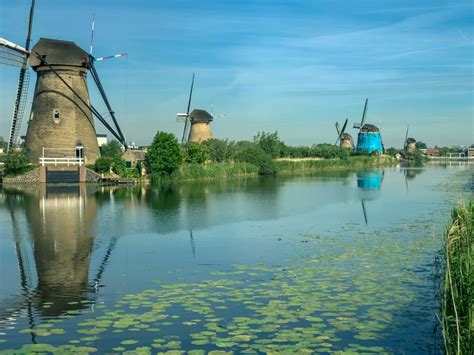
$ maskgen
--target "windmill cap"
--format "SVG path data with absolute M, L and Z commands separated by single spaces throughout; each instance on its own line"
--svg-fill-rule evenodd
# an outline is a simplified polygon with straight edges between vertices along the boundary
M 189 118 L 191 121 L 198 122 L 209 122 L 213 120 L 213 119 L 212 115 L 205 110 L 199 109 L 195 109 L 189 114 Z
M 88 58 L 88 53 L 82 49 L 73 42 L 46 38 L 40 38 L 40 40 L 36 43 L 32 49 L 29 64 L 33 68 L 41 66 L 42 64 L 41 60 L 37 58 L 36 53 L 41 54 L 49 65 L 58 65 L 82 67 L 84 63 L 84 59 Z
M 378 127 L 374 125 L 370 124 L 364 124 L 364 125 L 361 129 L 362 132 L 378 132 L 380 131 Z

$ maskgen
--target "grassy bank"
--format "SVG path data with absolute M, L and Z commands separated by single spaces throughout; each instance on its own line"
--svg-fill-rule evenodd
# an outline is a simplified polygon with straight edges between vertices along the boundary
M 473 229 L 474 221 L 474 204 L 472 200 L 467 206 L 461 205 L 452 211 L 452 223 L 446 233 L 445 242 L 445 273 L 442 291 L 442 323 L 446 354 L 474 354 L 474 257 L 473 253 L 474 245 Z
M 283 159 L 275 161 L 277 174 L 301 174 L 314 173 L 323 171 L 353 169 L 361 169 L 379 166 L 386 166 L 394 163 L 394 159 L 390 157 L 378 157 L 354 156 L 347 159 L 297 159 L 291 160 Z
M 202 164 L 186 164 L 181 167 L 177 173 L 173 176 L 173 180 L 180 181 L 203 180 L 215 180 L 244 177 L 249 176 L 258 176 L 258 168 L 252 164 L 244 163 L 230 163 L 226 162 L 224 163 Z

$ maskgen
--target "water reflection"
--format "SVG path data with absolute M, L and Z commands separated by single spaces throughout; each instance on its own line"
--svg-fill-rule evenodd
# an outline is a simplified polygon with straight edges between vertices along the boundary
M 26 308 L 30 314 L 33 309 L 42 316 L 49 317 L 56 316 L 86 307 L 89 302 L 90 287 L 89 276 L 89 271 L 94 240 L 94 229 L 98 208 L 95 198 L 89 198 L 86 186 L 60 186 L 54 187 L 41 185 L 34 188 L 27 188 L 22 191 L 5 191 L 4 201 L 10 213 L 15 248 L 20 276 L 22 294 L 14 297 L 6 303 L 17 307 L 9 307 L 11 313 L 17 313 Z M 28 224 L 31 246 L 36 272 L 36 287 L 30 275 L 27 260 L 28 253 L 18 225 L 19 212 L 25 215 Z M 9 314 L 4 314 L 2 318 L 8 318 Z M 31 319 L 32 327 L 35 320 Z
M 375 200 L 380 198 L 380 193 L 384 176 L 384 170 L 378 171 L 369 171 L 361 172 L 357 173 L 357 184 L 359 191 L 359 198 L 360 200 L 366 226 L 368 224 L 368 216 L 366 206 L 366 202 Z

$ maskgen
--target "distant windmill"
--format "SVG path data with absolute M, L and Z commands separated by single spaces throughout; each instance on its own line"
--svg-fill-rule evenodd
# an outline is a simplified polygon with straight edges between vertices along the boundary
M 186 113 L 177 113 L 177 121 L 184 121 L 184 127 L 181 142 L 183 145 L 187 142 L 201 142 L 212 138 L 212 134 L 210 124 L 215 118 L 212 113 L 212 108 L 210 113 L 205 110 L 201 109 L 195 109 L 190 112 L 191 103 L 194 83 L 195 75 L 193 72 L 191 87 L 189 96 L 187 109 Z
M 403 148 L 405 155 L 408 154 L 413 153 L 416 149 L 416 140 L 413 138 L 408 137 L 409 129 L 409 125 L 407 125 L 406 135 L 405 137 L 404 144 L 404 148 Z
M 339 141 L 341 149 L 342 148 L 353 150 L 354 148 L 353 139 L 351 135 L 347 133 L 345 133 L 345 129 L 346 129 L 348 123 L 348 119 L 347 118 L 341 130 L 339 123 L 337 121 L 335 125 L 338 135 L 338 137 L 335 143 L 335 145 L 337 145 Z
M 359 129 L 357 146 L 356 151 L 359 153 L 371 153 L 375 152 L 379 154 L 383 154 L 383 145 L 380 130 L 377 126 L 370 124 L 365 123 L 367 114 L 368 106 L 368 99 L 366 99 L 363 112 L 362 118 L 360 123 L 355 123 L 353 127 Z

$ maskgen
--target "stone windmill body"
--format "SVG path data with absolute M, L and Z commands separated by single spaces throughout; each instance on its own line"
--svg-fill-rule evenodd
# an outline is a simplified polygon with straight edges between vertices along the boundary
M 338 142 L 340 143 L 340 147 L 345 149 L 352 150 L 354 149 L 353 139 L 351 135 L 350 134 L 345 132 L 348 123 L 348 119 L 347 118 L 345 122 L 343 125 L 342 130 L 338 122 L 335 124 L 338 135 L 338 137 L 335 143 L 336 146 Z
M 8 149 L 12 149 L 16 143 L 26 102 L 28 90 L 29 66 L 37 73 L 35 91 L 27 131 L 25 143 L 33 163 L 60 165 L 81 165 L 94 163 L 100 155 L 95 129 L 94 118 L 98 119 L 123 146 L 127 148 L 126 142 L 107 97 L 94 65 L 94 61 L 125 55 L 125 54 L 95 59 L 92 55 L 92 50 L 88 53 L 72 42 L 55 39 L 41 38 L 30 51 L 29 48 L 35 1 L 33 0 L 31 6 L 28 33 L 25 49 L 8 41 L 0 39 L 0 57 L 2 63 L 20 67 L 20 74 L 11 127 Z M 99 111 L 90 102 L 88 83 L 89 74 L 95 83 L 114 124 L 109 124 Z
M 405 139 L 404 144 L 404 152 L 407 153 L 413 153 L 416 149 L 416 143 L 417 143 L 416 139 L 413 138 L 408 136 L 409 132 L 409 124 L 407 127 Z

